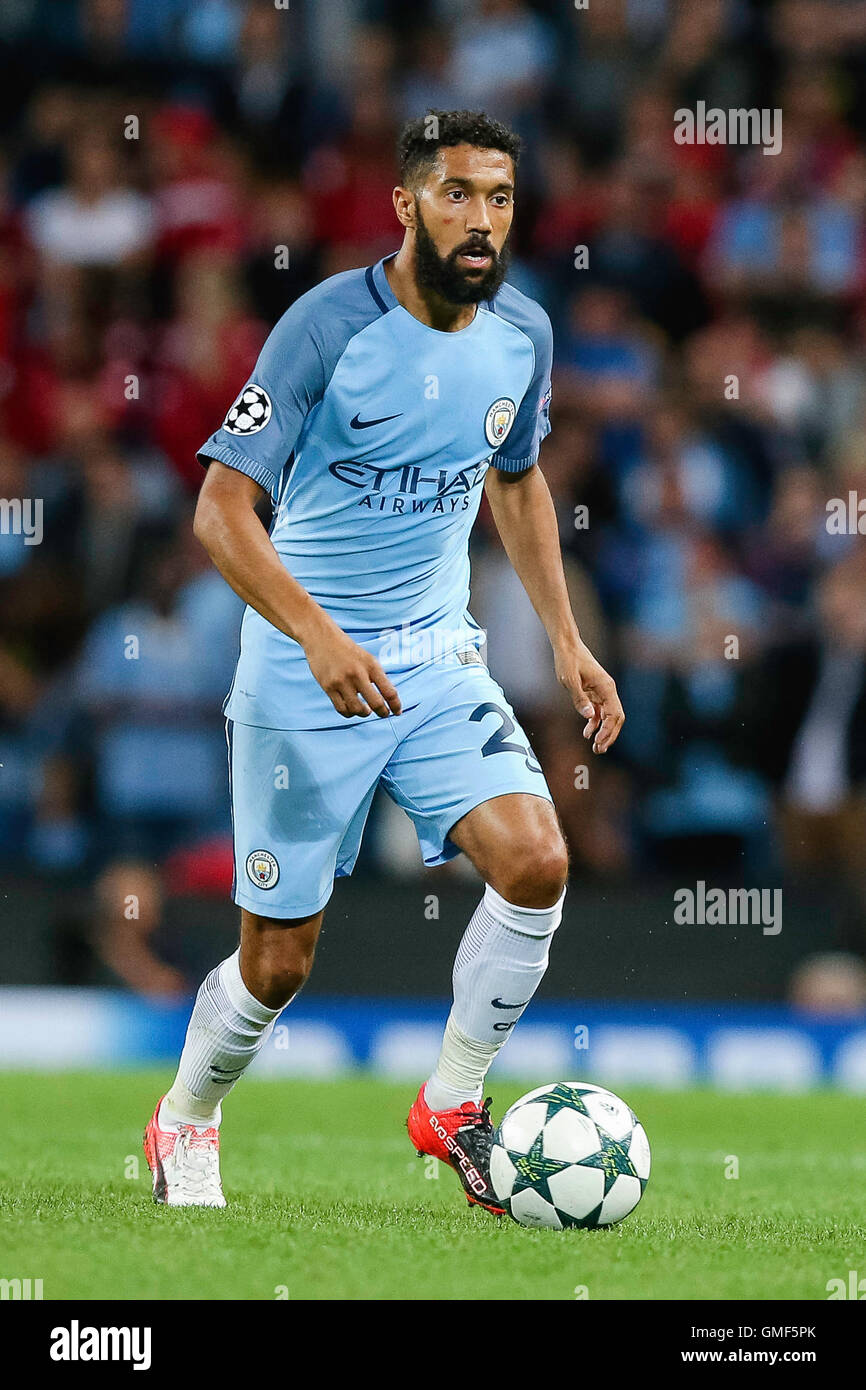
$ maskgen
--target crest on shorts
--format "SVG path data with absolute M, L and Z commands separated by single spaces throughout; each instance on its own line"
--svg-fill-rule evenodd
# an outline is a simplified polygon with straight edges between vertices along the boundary
M 246 860 L 246 871 L 249 878 L 256 886 L 262 889 L 271 889 L 277 884 L 280 874 L 279 863 L 269 851 L 259 850 L 251 853 Z
M 485 433 L 487 441 L 493 448 L 497 448 L 503 443 L 511 428 L 516 415 L 516 404 L 509 398 L 500 398 L 493 403 L 487 411 L 485 418 Z

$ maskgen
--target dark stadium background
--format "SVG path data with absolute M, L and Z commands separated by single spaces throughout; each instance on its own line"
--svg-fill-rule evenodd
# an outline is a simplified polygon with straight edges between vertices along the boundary
M 835 0 L 590 0 L 590 6 L 523 0 L 291 0 L 290 7 L 237 0 L 5 0 L 0 16 L 0 498 L 42 501 L 43 541 L 0 532 L 0 1050 L 17 1065 L 171 1056 L 198 978 L 234 944 L 222 702 L 234 664 L 240 607 L 192 537 L 190 523 L 200 472 L 193 453 L 224 416 L 279 313 L 320 278 L 396 250 L 393 148 L 399 122 L 430 107 L 478 106 L 513 123 L 524 139 L 511 279 L 551 313 L 556 345 L 551 434 L 541 459 L 556 505 L 574 606 L 585 637 L 616 676 L 629 718 L 614 754 L 594 761 L 555 679 L 545 638 L 483 512 L 474 541 L 473 613 L 489 633 L 488 656 L 543 760 L 574 857 L 565 921 L 539 1002 L 504 1055 L 517 1070 L 574 1069 L 571 1035 L 591 1018 L 609 1032 L 579 1065 L 598 1075 L 796 1085 L 828 1075 L 866 1087 L 866 547 L 861 536 L 828 531 L 826 506 L 866 480 L 866 5 Z M 377 803 L 355 879 L 337 885 L 311 984 L 286 1018 L 298 1033 L 297 1068 L 402 1053 L 429 1046 L 448 993 L 451 958 L 478 891 L 459 865 L 424 873 L 409 824 L 384 801 Z M 783 889 L 784 929 L 677 924 L 673 893 L 698 884 Z M 697 104 L 783 110 L 783 150 L 674 143 L 674 111 Z M 397 1029 L 380 1048 L 376 1020 Z

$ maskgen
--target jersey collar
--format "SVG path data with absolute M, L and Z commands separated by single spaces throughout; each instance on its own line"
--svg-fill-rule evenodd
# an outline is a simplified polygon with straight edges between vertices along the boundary
M 370 292 L 383 314 L 395 308 L 403 307 L 391 288 L 384 267 L 398 253 L 395 251 L 385 256 L 373 266 L 367 269 L 367 281 Z M 478 311 L 483 307 L 495 312 L 493 300 L 480 302 L 476 308 L 476 313 L 471 323 L 454 334 L 446 334 L 441 336 L 457 337 L 469 333 L 480 324 L 481 316 Z M 420 327 L 431 333 L 440 333 L 419 320 L 413 319 Z
M 399 306 L 399 302 L 390 286 L 384 268 L 386 261 L 390 261 L 397 253 L 393 252 L 381 259 L 370 269 L 371 293 L 375 292 L 373 297 L 384 306 L 382 313 Z

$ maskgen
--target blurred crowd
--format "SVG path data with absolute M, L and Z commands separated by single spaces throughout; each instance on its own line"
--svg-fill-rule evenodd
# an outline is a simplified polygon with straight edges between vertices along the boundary
M 541 459 L 556 505 L 572 596 L 584 636 L 616 675 L 629 717 L 615 756 L 593 761 L 555 678 L 544 636 L 483 512 L 474 544 L 473 614 L 488 631 L 488 659 L 532 735 L 570 840 L 576 878 L 672 873 L 770 882 L 774 874 L 825 874 L 842 896 L 831 945 L 866 952 L 866 550 L 860 535 L 827 527 L 827 500 L 866 492 L 866 3 L 835 0 L 592 0 L 587 9 L 548 0 L 234 0 L 14 0 L 0 14 L 0 497 L 41 499 L 41 544 L 0 529 L 0 861 L 20 873 L 96 875 L 104 897 L 117 862 L 160 865 L 159 891 L 225 891 L 230 875 L 225 755 L 220 709 L 236 656 L 240 606 L 191 537 L 190 517 L 201 472 L 193 454 L 224 417 L 272 324 L 296 297 L 328 274 L 374 261 L 400 244 L 390 199 L 398 124 L 429 107 L 479 106 L 515 125 L 524 140 L 510 279 L 550 311 L 556 346 L 551 432 Z M 696 105 L 782 109 L 782 150 L 674 142 L 674 111 Z M 385 872 L 417 872 L 417 853 L 395 811 L 378 806 L 366 863 Z

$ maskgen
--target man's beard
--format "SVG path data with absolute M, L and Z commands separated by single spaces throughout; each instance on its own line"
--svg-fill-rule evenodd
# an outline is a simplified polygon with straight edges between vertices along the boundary
M 416 201 L 415 271 L 418 283 L 421 287 L 434 292 L 447 302 L 456 305 L 469 305 L 493 298 L 503 283 L 509 266 L 510 252 L 507 239 L 500 254 L 481 236 L 468 238 L 445 258 L 441 257 L 423 221 L 420 210 Z M 481 252 L 492 258 L 490 267 L 482 274 L 470 274 L 457 263 L 459 254 Z

